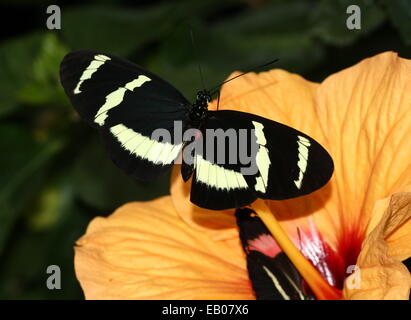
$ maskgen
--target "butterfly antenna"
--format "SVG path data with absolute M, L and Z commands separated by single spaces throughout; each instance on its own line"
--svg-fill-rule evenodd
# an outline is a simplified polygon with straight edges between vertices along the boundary
M 204 90 L 205 90 L 205 84 L 203 75 L 200 63 L 199 54 L 198 56 L 198 51 L 197 51 L 194 39 L 193 31 L 192 30 L 191 25 L 189 25 L 189 29 L 190 33 L 191 41 L 196 58 L 199 72 L 201 80 L 202 85 Z
M 235 79 L 245 75 L 258 69 L 260 69 L 270 65 L 280 60 L 277 58 L 264 64 L 256 67 L 252 68 L 249 70 L 231 78 L 226 80 L 218 85 L 210 89 L 209 92 L 211 92 L 211 95 L 214 95 L 222 85 Z

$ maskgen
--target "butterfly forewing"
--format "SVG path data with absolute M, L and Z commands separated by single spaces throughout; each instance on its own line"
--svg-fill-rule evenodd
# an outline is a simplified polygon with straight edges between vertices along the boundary
M 139 179 L 152 179 L 163 173 L 166 169 L 172 165 L 182 148 L 182 142 L 180 136 L 174 137 L 174 121 L 184 122 L 187 116 L 189 103 L 178 90 L 154 74 L 132 63 L 109 54 L 92 51 L 77 51 L 67 55 L 61 63 L 60 74 L 62 84 L 73 105 L 83 119 L 92 126 L 99 129 L 102 135 L 104 143 L 108 150 L 113 161 L 128 174 Z M 153 138 L 153 134 L 157 129 L 161 129 L 169 133 L 168 137 L 160 139 Z
M 222 209 L 235 208 L 247 205 L 257 199 L 255 192 L 248 184 L 241 169 L 250 165 L 239 156 L 245 153 L 250 149 L 251 143 L 255 142 L 255 138 L 249 134 L 251 127 L 246 128 L 250 123 L 246 121 L 240 123 L 230 118 L 229 114 L 225 111 L 209 111 L 208 115 L 200 129 L 201 133 L 201 139 L 196 140 L 196 144 L 194 159 L 194 172 L 191 190 L 191 196 L 190 200 L 198 206 L 215 210 Z M 243 138 L 241 134 L 249 135 L 243 140 L 246 143 L 242 145 L 240 139 Z M 240 135 L 240 129 L 244 130 Z

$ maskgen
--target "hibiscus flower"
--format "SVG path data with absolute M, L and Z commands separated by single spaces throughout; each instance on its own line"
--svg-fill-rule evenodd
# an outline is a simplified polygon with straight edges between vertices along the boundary
M 257 292 L 261 286 L 247 269 L 252 262 L 252 252 L 274 259 L 286 254 L 291 267 L 298 271 L 306 288 L 305 294 L 321 299 L 408 299 L 411 285 L 411 274 L 402 262 L 411 256 L 411 63 L 392 52 L 386 52 L 362 61 L 354 66 L 332 75 L 319 84 L 308 81 L 297 75 L 276 69 L 258 74 L 248 74 L 224 85 L 221 92 L 220 109 L 232 109 L 256 114 L 283 123 L 307 134 L 323 145 L 334 159 L 335 174 L 325 187 L 309 195 L 284 201 L 257 201 L 251 205 L 260 227 L 264 227 L 267 232 L 250 237 L 249 224 L 239 222 L 243 245 L 241 243 L 234 210 L 212 211 L 197 207 L 189 202 L 190 183 L 183 183 L 177 165 L 172 174 L 171 195 L 147 202 L 126 203 L 107 218 L 95 218 L 75 248 L 75 271 L 87 299 L 252 299 L 263 296 Z M 268 272 L 266 281 L 276 283 Z M 285 291 L 283 298 L 290 298 Z M 359 280 L 359 285 L 351 285 Z

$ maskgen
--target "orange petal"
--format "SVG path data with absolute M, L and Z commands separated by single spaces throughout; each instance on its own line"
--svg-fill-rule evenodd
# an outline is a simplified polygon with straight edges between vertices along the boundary
M 236 227 L 236 223 L 234 215 L 234 210 L 230 210 L 216 211 L 204 209 L 194 205 L 190 201 L 191 179 L 185 183 L 181 177 L 180 166 L 176 166 L 173 168 L 172 175 L 171 192 L 173 203 L 179 216 L 191 227 L 195 230 L 205 233 L 215 240 L 223 240 L 228 244 L 238 245 L 238 233 Z
M 75 271 L 87 299 L 254 299 L 248 278 L 245 259 L 239 243 L 235 246 L 229 246 L 223 242 L 214 242 L 208 235 L 195 231 L 184 223 L 176 214 L 170 196 L 147 202 L 135 202 L 124 205 L 107 218 L 96 218 L 90 224 L 85 235 L 78 241 L 75 250 Z
M 365 241 L 357 262 L 359 269 L 359 273 L 355 273 L 346 279 L 343 294 L 345 299 L 373 299 L 377 300 L 386 299 L 401 299 L 408 300 L 411 286 L 411 276 L 409 271 L 400 261 L 411 256 L 410 236 L 411 232 L 411 192 L 395 193 L 392 197 L 377 202 L 374 211 L 374 215 L 383 217 L 380 222 L 368 236 Z M 398 236 L 400 232 L 402 236 Z
M 386 52 L 364 60 L 353 66 L 329 77 L 315 90 L 313 108 L 295 115 L 291 125 L 313 136 L 330 152 L 335 164 L 335 172 L 328 185 L 308 196 L 284 201 L 271 201 L 270 206 L 280 220 L 287 220 L 312 215 L 318 229 L 325 237 L 331 245 L 336 245 L 341 239 L 349 237 L 353 232 L 359 232 L 361 236 L 366 236 L 369 231 L 367 226 L 371 219 L 374 205 L 377 200 L 385 198 L 411 184 L 411 110 L 410 106 L 411 96 L 411 60 L 399 58 L 396 53 Z M 297 117 L 306 118 L 306 127 L 299 126 Z M 317 127 L 320 133 L 315 131 L 312 126 Z M 304 221 L 293 221 L 300 223 Z
M 399 58 L 396 53 L 386 52 L 364 60 L 352 67 L 335 74 L 326 79 L 318 89 L 316 96 L 316 105 L 319 122 L 318 124 L 327 140 L 326 147 L 334 159 L 335 171 L 332 181 L 332 190 L 331 197 L 324 208 L 334 215 L 328 219 L 339 220 L 342 229 L 346 229 L 350 225 L 360 224 L 364 229 L 368 224 L 375 202 L 390 195 L 411 183 L 411 119 L 411 60 Z
M 229 109 L 256 114 L 269 119 L 291 126 L 308 134 L 318 139 L 317 134 L 321 133 L 318 129 L 318 123 L 314 98 L 318 84 L 306 80 L 300 76 L 280 69 L 275 69 L 270 71 L 257 74 L 253 73 L 248 74 L 224 85 L 221 92 L 219 109 Z M 234 72 L 229 78 L 239 74 Z M 216 102 L 214 100 L 212 106 L 215 106 Z
M 335 173 L 329 185 L 309 196 L 283 201 L 273 201 L 269 204 L 280 220 L 307 216 L 313 213 L 319 229 L 329 234 L 330 242 L 336 243 L 342 235 L 334 230 L 345 230 L 349 228 L 365 228 L 369 220 L 375 201 L 388 196 L 411 182 L 410 158 L 411 139 L 407 139 L 411 134 L 411 109 L 408 102 L 411 98 L 411 61 L 399 58 L 395 53 L 387 52 L 365 60 L 354 66 L 329 77 L 320 85 L 308 81 L 299 76 L 280 70 L 275 70 L 258 74 L 249 74 L 224 85 L 221 93 L 220 108 L 251 112 L 291 126 L 308 134 L 325 146 L 335 160 Z M 189 183 L 185 184 L 179 179 L 173 179 L 171 192 L 179 213 L 185 221 L 207 233 L 207 215 L 214 218 L 215 214 L 207 210 L 200 209 L 188 202 L 190 187 Z M 225 214 L 213 221 L 219 221 L 217 230 L 235 228 L 234 220 Z M 227 238 L 233 236 L 232 230 L 217 232 L 212 231 L 213 236 Z M 174 176 L 180 174 L 175 170 Z

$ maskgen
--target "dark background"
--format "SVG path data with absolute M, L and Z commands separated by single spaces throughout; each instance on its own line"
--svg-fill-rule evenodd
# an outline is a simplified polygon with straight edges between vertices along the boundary
M 67 52 L 77 49 L 95 49 L 125 57 L 157 73 L 172 83 L 191 99 L 197 90 L 202 88 L 196 60 L 201 62 L 207 88 L 219 83 L 235 70 L 246 70 L 276 58 L 281 59 L 274 67 L 296 72 L 313 81 L 321 81 L 328 75 L 354 64 L 362 59 L 387 50 L 397 51 L 403 57 L 411 58 L 411 1 L 404 0 L 368 1 L 320 1 L 300 0 L 266 1 L 260 0 L 238 1 L 209 0 L 157 1 L 32 1 L 11 0 L 0 2 L 2 27 L 0 33 L 0 299 L 71 299 L 84 297 L 73 271 L 73 247 L 76 240 L 84 233 L 89 221 L 96 215 L 106 215 L 126 201 L 147 200 L 168 193 L 168 176 L 149 184 L 131 181 L 112 165 L 103 151 L 96 133 L 79 120 L 60 86 L 58 77 L 59 63 Z M 351 4 L 359 4 L 362 11 L 362 30 L 347 30 L 346 25 L 346 7 Z M 62 14 L 62 30 L 47 30 L 46 25 L 46 8 L 52 4 L 59 4 Z M 48 290 L 46 286 L 46 267 L 53 264 L 60 266 L 62 271 L 62 290 Z M 195 50 L 189 38 L 189 24 L 193 30 L 195 41 Z

